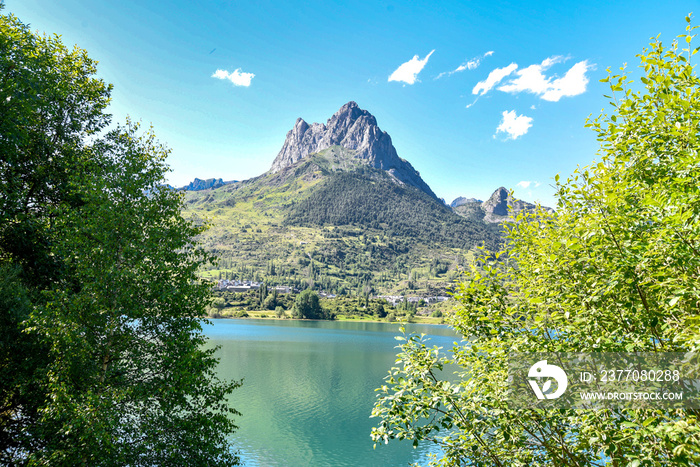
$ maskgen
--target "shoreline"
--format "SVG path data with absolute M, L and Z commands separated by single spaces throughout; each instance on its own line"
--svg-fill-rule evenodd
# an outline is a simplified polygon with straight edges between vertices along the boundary
M 424 317 L 416 318 L 414 322 L 403 321 L 401 320 L 389 321 L 381 319 L 361 318 L 352 318 L 348 319 L 345 315 L 339 315 L 343 317 L 332 320 L 312 319 L 301 319 L 288 317 L 282 318 L 273 315 L 271 316 L 259 316 L 266 314 L 263 312 L 245 312 L 249 313 L 249 317 L 220 316 L 217 317 L 208 315 L 204 319 L 236 319 L 240 320 L 255 319 L 269 320 L 290 321 L 308 321 L 335 322 L 339 321 L 352 322 L 382 323 L 389 324 L 414 324 L 437 325 L 449 326 L 449 324 L 445 322 L 443 318 Z

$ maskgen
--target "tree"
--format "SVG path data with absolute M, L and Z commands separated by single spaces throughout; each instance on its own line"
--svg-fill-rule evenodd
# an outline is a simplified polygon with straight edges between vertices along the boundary
M 321 307 L 318 294 L 309 289 L 304 289 L 296 298 L 293 308 L 293 318 L 310 319 L 333 319 L 332 316 Z
M 511 352 L 547 351 L 558 352 L 697 352 L 700 342 L 700 322 L 697 317 L 700 304 L 700 160 L 698 134 L 700 123 L 700 82 L 690 63 L 693 54 L 690 24 L 682 38 L 688 46 L 680 51 L 676 42 L 666 49 L 657 38 L 641 56 L 643 91 L 632 92 L 627 74 L 610 75 L 602 81 L 610 82 L 614 112 L 586 123 L 599 134 L 601 162 L 579 170 L 562 183 L 557 175 L 557 213 L 538 212 L 521 216 L 510 229 L 503 252 L 482 255 L 455 293 L 462 306 L 451 318 L 454 328 L 469 340 L 469 346 L 456 346 L 448 357 L 418 336 L 405 336 L 399 357 L 403 367 L 392 368 L 372 414 L 382 419 L 371 435 L 376 442 L 394 438 L 433 441 L 443 446 L 442 465 L 571 465 L 655 466 L 696 465 L 700 462 L 700 430 L 696 411 L 680 408 L 669 412 L 660 409 L 548 410 L 535 409 L 517 410 L 507 404 L 508 358 Z M 449 364 L 459 368 L 459 382 L 443 381 L 439 372 Z
M 0 214 L 0 459 L 7 465 L 233 465 L 239 463 L 226 438 L 236 428 L 230 417 L 238 413 L 227 405 L 226 397 L 239 383 L 219 381 L 215 372 L 217 361 L 202 334 L 201 322 L 212 287 L 197 280 L 195 271 L 212 259 L 191 241 L 203 228 L 181 217 L 182 199 L 178 193 L 163 187 L 167 152 L 149 131 L 141 135 L 138 125 L 129 122 L 104 133 L 110 117 L 104 113 L 111 87 L 94 78 L 95 65 L 81 48 L 68 51 L 57 37 L 36 37 L 15 16 L 0 16 Z
M 278 293 L 276 288 L 273 288 L 271 293 L 266 293 L 266 297 L 264 299 L 262 309 L 273 310 L 278 306 L 279 302 L 278 297 Z

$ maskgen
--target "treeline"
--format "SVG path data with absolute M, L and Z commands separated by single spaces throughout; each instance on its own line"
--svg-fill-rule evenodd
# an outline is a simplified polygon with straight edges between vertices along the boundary
M 426 305 L 422 302 L 411 302 L 405 301 L 394 307 L 384 299 L 372 298 L 367 294 L 356 296 L 338 296 L 331 298 L 320 298 L 317 292 L 307 289 L 298 294 L 287 293 L 283 294 L 279 293 L 273 288 L 263 284 L 260 289 L 240 293 L 221 290 L 214 291 L 214 299 L 207 311 L 209 316 L 213 318 L 231 317 L 240 318 L 249 317 L 249 312 L 266 312 L 261 317 L 293 318 L 302 319 L 334 319 L 339 315 L 356 318 L 368 317 L 390 321 L 405 320 L 411 322 L 418 312 L 418 308 Z

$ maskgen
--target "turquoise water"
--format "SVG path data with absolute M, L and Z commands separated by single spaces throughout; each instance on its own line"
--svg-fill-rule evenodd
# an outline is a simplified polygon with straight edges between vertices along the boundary
M 389 323 L 249 320 L 212 320 L 213 326 L 205 326 L 205 332 L 212 344 L 221 346 L 219 375 L 228 379 L 244 379 L 244 384 L 231 395 L 231 404 L 243 414 L 235 420 L 240 429 L 235 433 L 233 442 L 247 466 L 405 466 L 413 462 L 425 462 L 434 445 L 425 444 L 413 449 L 410 442 L 391 441 L 374 449 L 369 433 L 378 420 L 369 418 L 376 396 L 374 389 L 380 386 L 389 369 L 395 362 L 398 342 L 393 337 L 400 334 L 398 324 Z M 449 349 L 457 338 L 453 331 L 444 326 L 407 324 L 407 332 L 425 333 L 432 338 L 431 343 Z

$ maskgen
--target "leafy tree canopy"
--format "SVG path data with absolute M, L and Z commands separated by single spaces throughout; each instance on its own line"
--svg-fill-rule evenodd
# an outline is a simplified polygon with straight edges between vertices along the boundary
M 321 307 L 318 294 L 310 289 L 306 289 L 298 294 L 293 307 L 293 315 L 295 318 L 310 319 L 333 319 L 333 316 Z
M 226 397 L 238 384 L 217 380 L 213 350 L 205 348 L 200 319 L 210 295 L 210 286 L 196 281 L 195 270 L 210 259 L 190 239 L 203 230 L 180 217 L 181 197 L 163 186 L 167 151 L 150 132 L 140 133 L 139 126 L 130 122 L 107 131 L 110 117 L 104 113 L 112 87 L 95 77 L 95 64 L 82 49 L 68 50 L 57 37 L 36 36 L 13 15 L 0 16 L 0 462 L 5 465 L 232 465 L 238 462 L 226 439 L 235 429 Z
M 391 370 L 372 414 L 381 418 L 371 437 L 379 443 L 393 438 L 434 441 L 443 447 L 444 456 L 433 463 L 442 465 L 551 466 L 660 466 L 697 465 L 700 461 L 700 429 L 696 411 L 651 409 L 559 410 L 515 410 L 506 403 L 508 357 L 513 352 L 551 351 L 562 352 L 696 352 L 700 344 L 700 184 L 699 130 L 700 126 L 700 82 L 690 62 L 698 49 L 691 49 L 691 25 L 679 41 L 665 48 L 657 38 L 639 57 L 644 73 L 641 92 L 632 90 L 627 74 L 611 74 L 602 81 L 610 82 L 613 112 L 586 123 L 599 135 L 601 161 L 576 171 L 565 181 L 557 180 L 558 212 L 522 216 L 509 232 L 506 245 L 498 255 L 483 255 L 480 265 L 467 274 L 456 295 L 462 305 L 452 318 L 453 327 L 470 340 L 468 345 L 456 346 L 449 358 L 417 336 L 406 337 L 399 357 L 402 365 Z M 439 372 L 449 364 L 459 369 L 459 381 L 443 381 Z

